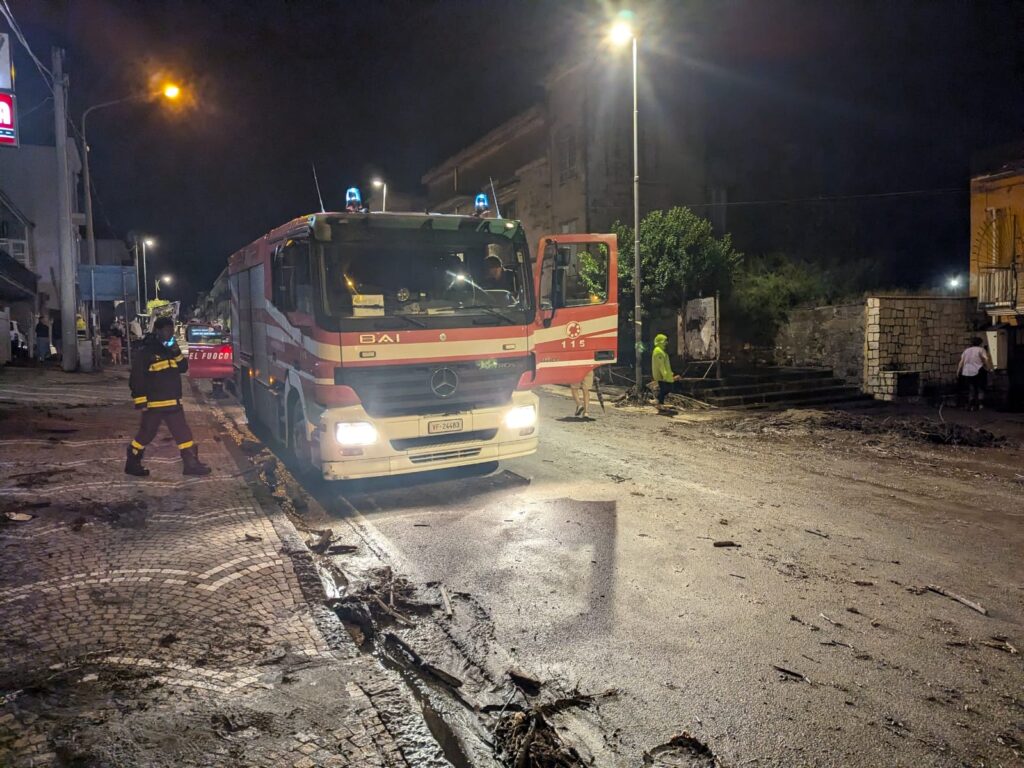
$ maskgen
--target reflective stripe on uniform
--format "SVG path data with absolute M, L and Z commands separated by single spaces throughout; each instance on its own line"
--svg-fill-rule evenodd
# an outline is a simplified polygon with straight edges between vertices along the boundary
M 136 404 L 142 404 L 146 402 L 148 398 L 144 395 L 137 397 L 133 398 L 133 403 Z
M 150 365 L 148 370 L 151 372 L 156 372 L 172 368 L 178 368 L 176 360 L 161 360 Z
M 148 403 L 148 408 L 162 408 L 176 406 L 180 404 L 180 401 L 175 399 L 176 400 L 150 401 Z
M 191 440 L 186 442 L 178 444 L 179 450 L 185 450 L 194 446 L 194 441 Z
M 143 450 L 145 447 L 136 440 L 132 440 L 131 445 L 132 449 L 139 451 Z
M 180 362 L 184 360 L 184 355 L 180 354 L 174 358 L 173 359 L 174 362 Z

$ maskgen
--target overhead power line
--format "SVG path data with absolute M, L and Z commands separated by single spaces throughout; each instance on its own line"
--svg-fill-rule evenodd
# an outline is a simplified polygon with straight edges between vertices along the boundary
M 710 203 L 704 202 L 685 205 L 690 208 L 704 208 L 742 206 L 761 206 L 803 203 L 813 203 L 852 200 L 918 196 L 932 196 L 950 194 L 967 194 L 969 190 L 965 188 L 937 188 L 933 189 L 923 189 L 888 192 L 827 196 L 821 196 L 767 200 L 732 201 L 717 203 Z
M 48 89 L 52 92 L 53 74 L 40 60 L 35 54 L 21 30 L 15 19 L 12 9 L 6 0 L 0 0 L 0 15 L 2 15 L 14 33 L 16 39 L 20 42 L 39 71 Z

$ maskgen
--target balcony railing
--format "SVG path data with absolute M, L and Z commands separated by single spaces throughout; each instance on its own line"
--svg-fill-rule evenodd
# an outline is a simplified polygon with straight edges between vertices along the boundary
M 996 268 L 983 268 L 979 271 L 978 292 L 978 301 L 980 308 L 1013 308 L 1017 305 L 1018 283 L 1017 275 L 1012 267 L 1000 267 Z

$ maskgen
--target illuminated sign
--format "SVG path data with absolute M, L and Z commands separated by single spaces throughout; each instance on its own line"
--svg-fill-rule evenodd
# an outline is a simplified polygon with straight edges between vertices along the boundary
M 6 91 L 0 91 L 0 146 L 18 146 L 17 124 L 17 119 L 15 101 L 15 97 L 13 93 Z

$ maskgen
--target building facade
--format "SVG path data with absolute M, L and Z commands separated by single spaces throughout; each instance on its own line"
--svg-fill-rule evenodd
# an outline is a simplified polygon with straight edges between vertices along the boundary
M 971 209 L 970 295 L 978 299 L 979 307 L 989 313 L 994 319 L 1018 325 L 1024 320 L 1024 157 L 1018 161 L 1008 163 L 994 171 L 978 175 L 971 179 Z
M 57 159 L 55 146 L 24 145 L 0 150 L 0 250 L 6 251 L 18 262 L 38 276 L 39 311 L 59 311 L 59 277 L 60 273 L 57 186 Z M 69 168 L 71 175 L 72 243 L 77 264 L 81 247 L 79 227 L 85 223 L 79 203 L 81 161 L 75 142 L 68 142 Z
M 421 179 L 426 188 L 428 210 L 445 213 L 470 213 L 476 193 L 485 192 L 497 200 L 497 214 L 521 220 L 532 244 L 544 234 L 566 232 L 605 232 L 617 221 L 633 223 L 633 154 L 631 78 L 628 65 L 589 60 L 562 65 L 544 81 L 544 99 L 496 128 L 427 172 Z M 690 200 L 705 200 L 704 141 L 699 114 L 699 94 L 685 83 L 677 83 L 672 93 L 658 101 L 659 115 L 640 116 L 640 143 L 641 213 Z

